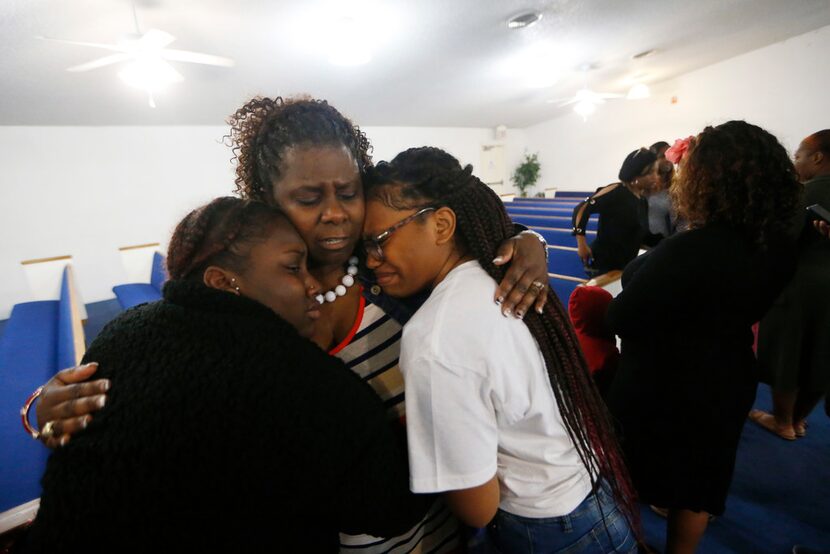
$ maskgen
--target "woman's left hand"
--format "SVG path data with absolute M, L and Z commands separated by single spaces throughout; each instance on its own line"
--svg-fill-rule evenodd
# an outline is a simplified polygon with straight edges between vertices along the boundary
M 504 278 L 497 288 L 494 300 L 502 306 L 502 313 L 506 316 L 512 315 L 522 319 L 529 309 L 533 306 L 540 314 L 547 300 L 548 288 L 547 262 L 543 245 L 533 233 L 523 232 L 503 242 L 498 249 L 494 264 L 499 265 L 509 264 Z

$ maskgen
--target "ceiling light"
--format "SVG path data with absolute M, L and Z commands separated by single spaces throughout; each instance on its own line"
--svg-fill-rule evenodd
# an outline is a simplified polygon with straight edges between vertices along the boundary
M 146 91 L 150 93 L 161 91 L 167 86 L 173 83 L 180 82 L 184 80 L 183 76 L 174 69 L 170 64 L 159 58 L 151 57 L 142 57 L 127 65 L 123 70 L 119 72 L 119 76 L 126 84 Z
M 515 16 L 509 19 L 507 23 L 508 28 L 513 29 L 521 29 L 530 27 L 542 19 L 542 14 L 538 12 L 527 12 Z
M 632 100 L 646 99 L 650 97 L 650 88 L 645 84 L 641 83 L 635 85 L 630 88 L 627 95 L 627 99 Z
M 596 112 L 597 104 L 593 101 L 587 99 L 583 99 L 576 103 L 574 107 L 574 112 L 581 116 L 585 121 L 591 115 Z
M 651 56 L 657 53 L 659 51 L 656 49 L 649 49 L 644 51 L 643 51 L 633 55 L 631 59 L 640 59 Z

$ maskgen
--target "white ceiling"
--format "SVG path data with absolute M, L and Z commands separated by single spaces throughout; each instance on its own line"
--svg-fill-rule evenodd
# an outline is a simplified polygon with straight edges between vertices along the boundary
M 171 47 L 233 57 L 237 65 L 229 69 L 171 62 L 186 79 L 156 97 L 157 109 L 148 108 L 145 93 L 128 87 L 117 77 L 118 65 L 83 73 L 67 73 L 65 68 L 108 54 L 101 50 L 37 40 L 36 35 L 110 44 L 134 29 L 131 0 L 1 0 L 0 5 L 0 125 L 217 125 L 249 96 L 302 93 L 325 98 L 362 125 L 491 127 L 501 123 L 518 128 L 556 116 L 557 106 L 544 101 L 571 95 L 586 81 L 595 90 L 625 92 L 633 75 L 643 74 L 643 82 L 656 83 L 727 58 L 830 24 L 830 0 L 165 0 L 135 0 L 141 29 L 159 28 L 178 37 Z M 356 19 L 367 13 L 374 30 L 365 34 L 376 44 L 372 62 L 358 67 L 337 67 L 328 62 L 321 35 L 344 6 L 352 6 Z M 543 12 L 543 21 L 520 32 L 506 28 L 505 19 L 530 8 Z M 529 81 L 539 77 L 557 77 L 556 85 L 534 89 Z M 631 60 L 633 54 L 655 47 L 660 52 L 643 60 Z M 577 69 L 585 63 L 598 67 L 586 74 Z

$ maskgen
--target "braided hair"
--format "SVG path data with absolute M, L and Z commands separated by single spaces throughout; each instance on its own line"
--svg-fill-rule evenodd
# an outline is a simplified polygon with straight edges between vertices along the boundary
M 280 181 L 284 169 L 283 158 L 288 149 L 295 146 L 345 146 L 357 163 L 359 172 L 372 165 L 370 153 L 371 146 L 365 134 L 347 118 L 324 100 L 307 97 L 272 98 L 254 97 L 227 119 L 231 132 L 224 137 L 232 148 L 236 165 L 236 192 L 243 198 L 274 204 L 273 184 Z
M 167 270 L 171 279 L 189 279 L 201 281 L 204 270 L 212 264 L 240 273 L 243 271 L 252 244 L 268 237 L 275 223 L 285 217 L 280 210 L 262 203 L 233 197 L 220 197 L 189 213 L 176 227 L 169 244 L 167 259 Z
M 476 259 L 484 270 L 498 283 L 504 278 L 505 268 L 494 265 L 493 259 L 499 245 L 514 234 L 513 225 L 500 198 L 487 186 L 472 174 L 472 166 L 462 167 L 455 158 L 438 148 L 422 147 L 404 151 L 388 163 L 382 162 L 367 173 L 364 182 L 368 197 L 396 210 L 415 209 L 427 206 L 448 207 L 454 211 L 457 220 L 455 240 L 461 254 Z M 611 486 L 612 493 L 635 532 L 640 535 L 639 514 L 634 499 L 635 495 L 612 426 L 609 414 L 591 378 L 572 326 L 562 305 L 550 290 L 542 315 L 530 310 L 523 320 L 541 349 L 554 395 L 567 431 L 595 487 L 602 479 Z

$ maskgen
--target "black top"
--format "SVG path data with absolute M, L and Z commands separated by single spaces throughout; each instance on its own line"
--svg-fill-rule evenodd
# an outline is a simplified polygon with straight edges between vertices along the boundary
M 596 238 L 590 245 L 594 261 L 592 267 L 602 273 L 623 269 L 636 256 L 648 233 L 648 215 L 647 199 L 635 196 L 623 183 L 616 183 L 598 189 L 594 194 L 578 204 L 573 211 L 572 222 L 573 226 L 572 235 L 584 235 L 590 214 L 599 214 L 598 228 Z M 581 217 L 577 217 L 582 206 L 586 207 Z
M 804 207 L 819 203 L 830 210 L 830 175 L 816 177 L 806 183 L 802 209 L 798 212 L 793 230 L 798 233 L 799 239 L 797 270 L 793 279 L 761 322 L 758 341 L 758 357 L 761 370 L 761 378 L 777 391 L 783 392 L 808 391 L 819 394 L 830 389 L 830 241 L 816 232 Z
M 623 274 L 623 291 L 611 302 L 608 313 L 609 326 L 622 340 L 620 364 L 609 397 L 609 407 L 621 427 L 622 441 L 635 485 L 644 502 L 667 507 L 722 513 L 733 470 L 740 433 L 755 396 L 757 373 L 751 326 L 763 316 L 793 274 L 795 258 L 793 242 L 784 240 L 763 250 L 748 242 L 739 232 L 724 225 L 714 224 L 668 237 L 648 253 L 631 262 Z
M 411 495 L 403 434 L 394 431 L 376 394 L 341 362 L 299 335 L 289 324 L 258 303 L 194 283 L 171 281 L 164 288 L 164 300 L 130 309 L 105 327 L 84 358 L 100 362 L 99 376 L 112 380 L 106 408 L 95 414 L 87 430 L 51 455 L 44 478 L 40 511 L 28 538 L 29 552 L 224 551 L 337 552 L 339 531 L 390 537 L 407 530 L 422 517 L 430 497 Z

